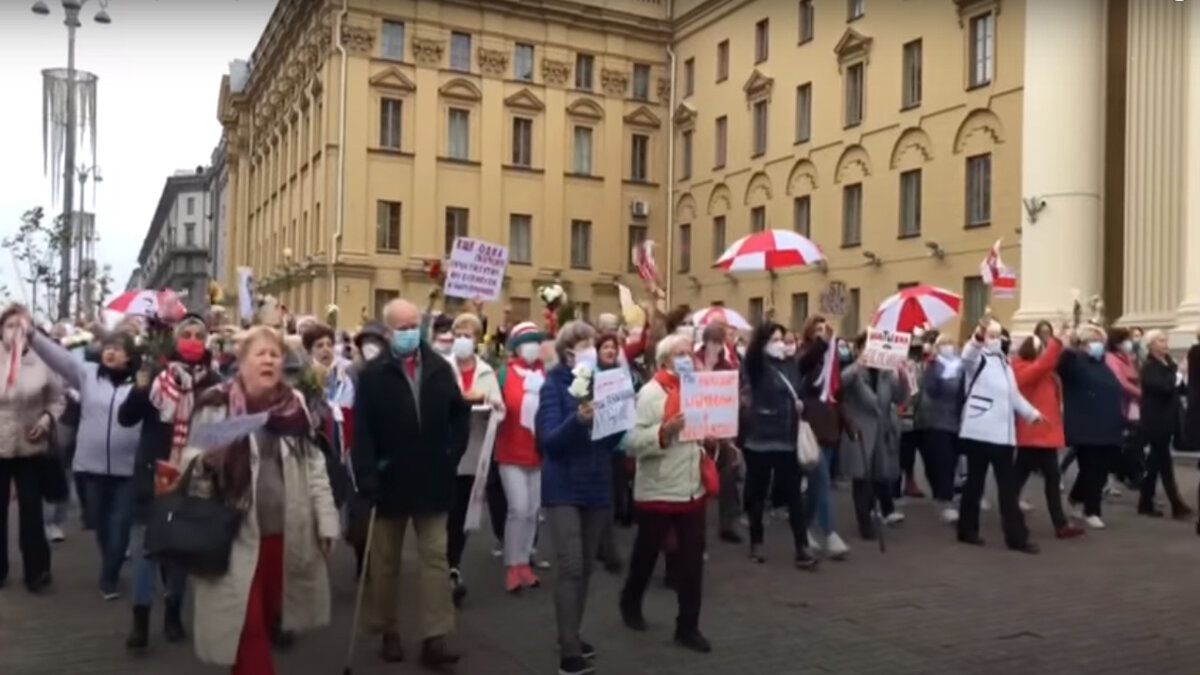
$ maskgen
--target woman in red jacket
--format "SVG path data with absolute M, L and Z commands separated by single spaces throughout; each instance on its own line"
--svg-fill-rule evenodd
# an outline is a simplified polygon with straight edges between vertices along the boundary
M 1061 491 L 1061 479 L 1056 452 L 1065 445 L 1062 415 L 1062 399 L 1061 384 L 1055 371 L 1063 347 L 1061 342 L 1050 333 L 1045 343 L 1035 335 L 1025 339 L 1011 363 L 1020 393 L 1043 415 L 1043 422 L 1033 425 L 1018 417 L 1016 422 L 1018 447 L 1016 460 L 1017 488 L 1019 494 L 1030 474 L 1035 471 L 1042 473 L 1048 509 L 1057 537 L 1061 539 L 1083 535 L 1083 530 L 1068 521 L 1062 508 Z

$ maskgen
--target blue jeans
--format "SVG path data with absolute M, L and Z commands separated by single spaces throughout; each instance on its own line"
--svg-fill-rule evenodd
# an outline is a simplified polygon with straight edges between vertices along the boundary
M 821 451 L 821 463 L 808 473 L 809 512 L 817 525 L 824 534 L 828 535 L 834 533 L 831 478 L 831 467 L 836 447 L 823 447 Z
M 131 477 L 90 474 L 83 474 L 82 479 L 85 497 L 83 501 L 89 513 L 88 520 L 94 530 L 101 557 L 100 588 L 103 593 L 117 593 L 120 572 L 129 546 L 133 504 L 133 486 Z
M 144 544 L 146 529 L 146 525 L 135 525 L 132 529 L 133 547 L 131 552 L 134 572 L 133 589 L 133 602 L 134 606 L 151 607 L 154 603 L 157 576 L 162 578 L 164 587 L 164 599 L 168 601 L 182 599 L 186 588 L 186 575 L 175 568 L 160 564 L 146 557 Z

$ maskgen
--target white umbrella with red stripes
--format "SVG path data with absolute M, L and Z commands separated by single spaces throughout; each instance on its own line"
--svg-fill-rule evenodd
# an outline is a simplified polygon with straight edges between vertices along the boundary
M 903 289 L 884 300 L 872 317 L 871 325 L 876 328 L 893 332 L 911 333 L 918 327 L 937 328 L 959 315 L 962 297 L 946 289 L 928 285 L 919 285 Z
M 744 317 L 734 310 L 720 305 L 715 305 L 700 310 L 693 313 L 690 318 L 692 325 L 702 327 L 714 322 L 719 321 L 734 329 L 743 330 L 749 330 L 753 327 Z
M 137 316 L 150 317 L 171 321 L 181 318 L 185 311 L 177 293 L 170 290 L 164 290 L 160 291 L 143 289 L 127 291 L 119 295 L 109 302 L 105 309 L 114 312 L 129 316 Z
M 812 264 L 824 258 L 821 248 L 809 239 L 793 231 L 776 229 L 758 232 L 745 236 L 729 246 L 713 265 L 718 268 L 733 272 L 742 271 L 769 271 Z

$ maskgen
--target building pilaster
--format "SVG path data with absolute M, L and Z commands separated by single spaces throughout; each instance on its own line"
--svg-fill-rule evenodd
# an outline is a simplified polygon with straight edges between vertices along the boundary
M 1184 148 L 1186 152 L 1183 193 L 1184 197 L 1184 230 L 1182 238 L 1182 300 L 1175 312 L 1175 326 L 1170 339 L 1173 348 L 1184 348 L 1191 345 L 1200 331 L 1200 121 L 1197 117 L 1200 113 L 1200 8 L 1194 3 L 1186 3 L 1186 83 Z

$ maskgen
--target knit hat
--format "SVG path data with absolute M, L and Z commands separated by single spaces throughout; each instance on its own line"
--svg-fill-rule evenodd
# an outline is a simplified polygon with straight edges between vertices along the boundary
M 208 327 L 204 318 L 197 314 L 193 313 L 188 313 L 175 325 L 173 333 L 175 337 L 178 337 L 186 327 L 193 326 L 199 326 L 202 332 L 201 339 L 205 339 L 208 334 Z
M 533 322 L 527 321 L 518 324 L 511 329 L 506 349 L 510 352 L 515 352 L 520 345 L 527 343 L 540 343 L 545 339 L 544 335 Z
M 386 343 L 388 332 L 386 327 L 381 321 L 370 321 L 364 325 L 354 337 L 354 342 L 355 346 L 361 349 L 364 338 L 371 338 Z

